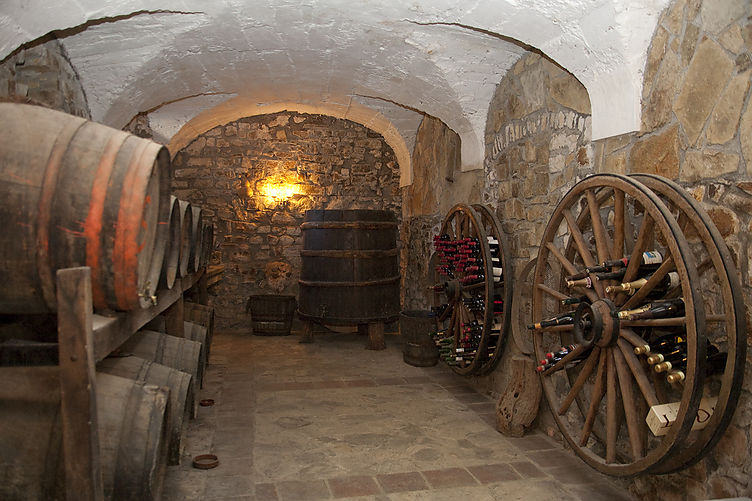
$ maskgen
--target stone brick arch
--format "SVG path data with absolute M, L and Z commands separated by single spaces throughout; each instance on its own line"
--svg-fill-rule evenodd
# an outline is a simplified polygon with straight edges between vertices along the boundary
M 354 101 L 306 103 L 287 101 L 268 103 L 259 103 L 247 97 L 239 96 L 230 99 L 214 107 L 199 114 L 184 125 L 171 139 L 167 146 L 173 158 L 179 151 L 187 146 L 197 137 L 212 128 L 232 122 L 241 118 L 287 111 L 310 114 L 326 115 L 355 122 L 382 135 L 385 141 L 393 150 L 400 167 L 400 187 L 412 184 L 413 173 L 411 163 L 411 153 L 408 148 L 405 139 L 391 122 L 377 111 Z

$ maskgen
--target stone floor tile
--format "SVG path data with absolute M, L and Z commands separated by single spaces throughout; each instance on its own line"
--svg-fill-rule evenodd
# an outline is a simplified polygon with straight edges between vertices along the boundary
M 566 490 L 574 495 L 576 499 L 584 501 L 634 501 L 640 499 L 632 496 L 626 488 L 622 489 L 605 485 L 589 485 L 567 486 Z
M 387 493 L 422 490 L 427 489 L 428 486 L 422 476 L 417 472 L 407 472 L 405 473 L 397 473 L 377 475 L 376 478 L 383 489 Z
M 490 491 L 490 486 L 469 486 L 465 487 L 460 487 L 436 490 L 416 491 L 388 494 L 389 501 L 496 501 Z
M 422 473 L 432 488 L 437 489 L 475 485 L 479 484 L 474 477 L 464 468 L 448 468 L 444 469 L 423 471 Z
M 253 492 L 253 483 L 250 476 L 246 475 L 239 476 L 208 477 L 206 481 L 206 485 L 202 499 L 208 499 L 238 496 L 250 496 Z
M 209 477 L 222 476 L 251 475 L 253 471 L 253 458 L 249 456 L 245 457 L 227 458 L 220 459 L 219 464 L 216 468 L 211 469 L 206 472 Z
M 313 480 L 309 481 L 301 480 L 283 481 L 276 484 L 277 493 L 281 501 L 296 501 L 325 499 L 329 499 L 331 495 L 326 483 L 322 480 Z
M 335 498 L 357 497 L 362 496 L 376 495 L 381 493 L 381 489 L 372 476 L 352 476 L 351 477 L 333 478 L 327 480 L 330 490 Z
M 552 440 L 540 434 L 535 435 L 530 435 L 520 438 L 506 438 L 511 444 L 524 451 L 530 451 L 554 449 L 561 449 L 561 446 Z
M 477 393 L 463 393 L 459 394 L 455 394 L 455 398 L 459 401 L 466 404 L 471 404 L 488 403 L 489 399 L 484 395 Z
M 369 379 L 360 379 L 356 380 L 344 380 L 344 387 L 372 387 L 377 385 L 373 380 Z
M 566 485 L 577 484 L 600 484 L 605 480 L 603 475 L 584 464 L 580 466 L 563 466 L 547 469 L 546 472 L 559 482 Z
M 546 450 L 544 451 L 532 451 L 525 453 L 526 456 L 540 467 L 545 468 L 564 466 L 581 466 L 583 461 L 569 451 L 559 450 Z
M 531 462 L 527 461 L 511 462 L 510 464 L 514 469 L 518 473 L 524 478 L 533 478 L 548 477 L 545 472 L 544 472 L 537 467 Z
M 516 480 L 520 479 L 521 477 L 509 464 L 503 463 L 498 464 L 491 464 L 476 466 L 471 466 L 467 468 L 469 471 L 480 483 L 485 484 L 493 482 Z
M 276 487 L 271 483 L 262 483 L 258 484 L 255 484 L 254 488 L 255 500 L 258 501 L 278 501 L 279 499 L 277 495 Z
M 567 501 L 579 501 L 577 497 L 573 496 L 554 481 L 535 481 L 528 479 L 506 482 L 494 484 L 488 487 L 494 501 L 529 501 L 544 500 Z
M 407 383 L 406 379 L 402 377 L 393 377 L 389 378 L 374 378 L 374 382 L 378 385 L 403 385 Z

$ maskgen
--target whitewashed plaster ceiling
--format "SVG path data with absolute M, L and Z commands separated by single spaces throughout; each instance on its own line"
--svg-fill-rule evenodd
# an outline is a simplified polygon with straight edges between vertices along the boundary
M 424 114 L 439 118 L 462 137 L 462 169 L 481 168 L 484 151 L 484 134 L 489 102 L 506 71 L 530 48 L 538 49 L 575 75 L 588 89 L 592 110 L 593 139 L 638 130 L 643 66 L 658 16 L 669 0 L 209 0 L 1 0 L 0 5 L 0 59 L 51 32 L 63 43 L 83 84 L 94 120 L 121 128 L 138 112 L 147 112 L 158 139 L 167 143 L 182 130 L 190 126 L 197 116 L 210 117 L 213 109 L 239 98 L 264 110 L 271 104 L 280 109 L 296 109 L 296 104 L 309 109 L 370 109 L 377 118 L 370 121 L 396 129 L 404 150 L 412 150 L 417 126 Z M 352 116 L 369 123 L 361 111 Z

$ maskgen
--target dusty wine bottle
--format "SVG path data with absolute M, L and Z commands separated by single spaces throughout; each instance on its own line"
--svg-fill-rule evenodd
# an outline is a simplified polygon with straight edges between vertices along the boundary
M 663 261 L 663 256 L 659 250 L 652 250 L 643 252 L 640 259 L 640 266 L 654 266 L 656 270 Z M 623 257 L 623 258 L 615 260 L 606 261 L 602 263 L 603 266 L 611 268 L 616 267 L 627 267 L 629 264 L 629 257 Z
M 650 307 L 644 310 L 630 314 L 627 318 L 631 320 L 666 318 L 677 317 L 683 315 L 685 310 L 685 304 L 683 298 L 678 298 L 659 302 L 650 303 Z
M 661 280 L 650 292 L 649 297 L 659 297 L 664 295 L 680 285 L 680 278 L 677 272 L 668 272 Z M 618 285 L 606 287 L 606 293 L 619 292 L 625 292 L 629 295 L 634 295 L 636 291 L 645 285 L 650 277 L 645 277 L 630 282 L 622 283 Z
M 574 323 L 574 311 L 566 313 L 547 319 L 543 320 L 540 322 L 528 325 L 527 328 L 531 330 L 554 326 L 559 325 L 566 325 Z
M 572 296 L 567 298 L 560 301 L 560 304 L 563 306 L 577 304 L 584 302 L 588 300 L 587 296 Z
M 592 280 L 589 276 L 581 279 L 575 280 L 567 280 L 566 283 L 567 287 L 571 288 L 574 287 L 579 287 L 592 288 L 593 285 Z
M 667 334 L 659 337 L 651 343 L 635 347 L 634 352 L 637 355 L 650 353 L 670 351 L 672 347 L 686 342 L 686 338 L 680 335 L 671 333 L 673 334 Z

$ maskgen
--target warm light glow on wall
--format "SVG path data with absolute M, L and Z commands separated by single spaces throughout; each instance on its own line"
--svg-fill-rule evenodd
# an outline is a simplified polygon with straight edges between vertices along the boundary
M 258 186 L 257 190 L 258 194 L 264 198 L 264 203 L 267 207 L 280 205 L 285 203 L 293 196 L 302 192 L 299 185 L 295 179 L 281 176 L 275 176 L 264 179 Z M 250 195 L 250 185 L 248 190 Z

